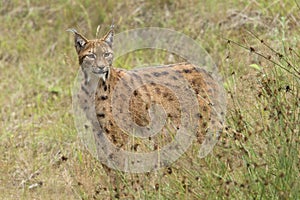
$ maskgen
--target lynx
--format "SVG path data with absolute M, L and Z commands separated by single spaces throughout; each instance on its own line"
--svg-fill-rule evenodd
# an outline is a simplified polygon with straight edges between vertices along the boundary
M 185 87 L 193 91 L 195 95 L 198 105 L 194 115 L 190 117 L 196 120 L 197 129 L 195 131 L 196 140 L 199 144 L 203 143 L 206 134 L 213 124 L 215 126 L 214 131 L 221 133 L 223 122 L 218 119 L 212 110 L 217 108 L 213 101 L 220 89 L 211 75 L 211 74 L 188 63 L 180 63 L 140 69 L 127 70 L 113 67 L 114 52 L 112 51 L 113 46 L 114 30 L 112 29 L 100 39 L 89 40 L 74 29 L 69 30 L 74 33 L 74 41 L 79 63 L 84 79 L 81 84 L 81 88 L 77 97 L 86 116 L 91 121 L 94 119 L 91 112 L 96 112 L 96 121 L 92 122 L 96 140 L 104 136 L 118 149 L 131 152 L 150 152 L 161 149 L 165 145 L 171 142 L 175 137 L 176 133 L 182 124 L 182 108 L 177 95 L 169 88 L 150 80 L 159 78 L 168 82 L 172 83 L 181 81 L 173 74 L 175 74 L 186 79 Z M 116 121 L 116 117 L 113 112 L 113 106 L 118 106 L 121 110 L 118 116 L 122 116 L 122 112 L 127 112 L 124 107 L 122 111 L 123 103 L 125 104 L 127 100 L 129 104 L 128 112 L 131 116 L 121 118 L 122 126 L 132 127 L 129 124 L 135 124 L 135 127 L 149 128 L 149 125 L 153 119 L 152 112 L 156 111 L 158 113 L 164 112 L 166 119 L 161 128 L 157 134 L 151 134 L 144 137 L 137 137 L 120 126 Z M 120 94 L 114 94 L 119 98 L 118 105 L 113 105 L 113 93 L 117 86 L 122 89 Z M 141 85 L 130 94 L 125 93 L 129 91 L 130 85 L 136 84 Z M 92 92 L 93 82 L 96 83 L 95 93 Z M 102 146 L 99 142 L 95 145 Z M 158 108 L 152 105 L 160 105 Z M 123 80 L 120 85 L 121 78 Z M 176 87 L 180 87 L 179 83 Z

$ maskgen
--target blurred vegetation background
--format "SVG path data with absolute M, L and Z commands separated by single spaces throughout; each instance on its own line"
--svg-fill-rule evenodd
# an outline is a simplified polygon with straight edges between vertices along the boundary
M 26 0 L 0 0 L 0 193 L 0 199 L 106 199 L 110 198 L 137 199 L 300 199 L 300 150 L 299 142 L 300 106 L 299 61 L 300 57 L 299 38 L 300 8 L 297 0 L 278 0 L 274 1 L 254 0 L 247 1 L 235 0 L 220 1 L 214 0 L 176 0 L 124 1 L 118 0 L 96 1 L 64 0 L 48 1 Z M 100 163 L 91 156 L 81 145 L 73 122 L 72 109 L 71 88 L 79 67 L 73 44 L 73 36 L 65 30 L 74 27 L 89 38 L 95 37 L 97 25 L 101 25 L 101 33 L 106 32 L 113 20 L 116 32 L 137 28 L 150 27 L 161 27 L 173 29 L 186 34 L 200 43 L 213 57 L 224 79 L 224 86 L 228 94 L 228 107 L 225 132 L 211 155 L 194 163 L 199 167 L 199 171 L 190 173 L 188 167 L 179 174 L 171 174 L 173 170 L 168 170 L 169 174 L 160 173 L 153 187 L 147 187 L 139 190 L 130 185 L 130 180 L 127 188 L 122 188 L 122 196 L 114 195 Z M 149 61 L 154 58 L 148 52 L 133 54 L 116 61 L 118 67 L 129 67 L 131 63 Z M 164 55 L 157 53 L 156 57 L 164 61 Z

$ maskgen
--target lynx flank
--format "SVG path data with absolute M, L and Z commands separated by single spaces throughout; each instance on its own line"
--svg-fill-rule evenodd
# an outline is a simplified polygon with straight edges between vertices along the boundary
M 138 69 L 128 71 L 123 69 L 115 68 L 112 66 L 114 55 L 112 48 L 114 32 L 112 28 L 102 39 L 89 40 L 75 30 L 70 28 L 70 31 L 74 33 L 75 39 L 75 46 L 84 79 L 81 84 L 81 89 L 77 96 L 80 105 L 86 116 L 91 122 L 95 136 L 95 140 L 101 138 L 105 135 L 116 148 L 126 151 L 135 152 L 150 152 L 158 150 L 172 141 L 181 125 L 185 126 L 182 121 L 182 111 L 183 109 L 178 97 L 190 99 L 190 97 L 174 93 L 171 88 L 150 80 L 155 80 L 159 79 L 171 83 L 176 83 L 178 88 L 182 83 L 187 90 L 191 90 L 195 96 L 196 103 L 193 115 L 188 117 L 196 121 L 197 128 L 194 132 L 198 143 L 202 144 L 208 131 L 220 132 L 222 127 L 222 122 L 213 111 L 218 109 L 212 100 L 215 98 L 219 91 L 218 85 L 211 75 L 203 69 L 200 69 L 189 63 L 183 63 Z M 139 127 L 153 129 L 163 125 L 157 134 L 149 134 L 144 137 L 136 137 L 134 127 Z M 154 119 L 150 112 L 155 112 L 161 117 L 165 117 L 166 121 L 159 123 L 161 119 Z M 114 94 L 118 101 L 114 101 L 113 93 L 118 85 L 120 93 Z M 140 85 L 130 94 L 126 93 L 135 85 Z M 113 110 L 115 107 L 119 107 L 119 114 L 115 116 Z M 123 159 L 114 157 L 114 155 L 108 155 L 112 159 Z M 103 144 L 96 142 L 97 149 Z M 186 81 L 181 82 L 177 77 L 181 77 Z M 93 86 L 96 82 L 97 86 L 93 93 Z M 123 114 L 128 112 L 130 116 L 124 117 Z M 125 105 L 127 100 L 129 104 L 127 109 Z M 133 127 L 124 131 L 124 127 Z M 151 124 L 156 120 L 158 124 Z M 93 117 L 94 113 L 95 111 L 97 117 Z M 156 107 L 152 105 L 161 105 Z

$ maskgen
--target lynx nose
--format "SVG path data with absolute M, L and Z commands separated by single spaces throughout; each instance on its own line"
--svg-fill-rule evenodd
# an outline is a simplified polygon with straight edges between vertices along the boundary
M 105 73 L 105 66 L 104 65 L 100 65 L 100 66 L 95 67 L 93 70 L 94 73 L 99 74 Z
M 104 70 L 105 66 L 103 65 L 97 67 L 101 70 Z

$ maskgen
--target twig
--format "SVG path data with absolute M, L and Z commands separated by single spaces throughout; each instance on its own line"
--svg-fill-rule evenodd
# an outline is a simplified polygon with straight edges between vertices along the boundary
M 275 53 L 276 57 L 277 56 L 288 64 L 289 67 L 290 65 L 292 69 L 299 74 L 300 74 L 299 70 L 298 72 L 297 70 L 282 54 L 275 50 L 267 44 L 263 41 L 265 40 L 260 39 L 256 34 L 249 30 L 247 30 L 248 32 L 258 40 L 265 46 L 274 53 Z
M 221 37 L 226 40 L 227 40 L 228 43 L 232 43 L 244 49 L 261 57 L 269 61 L 280 68 L 291 74 L 297 78 L 300 79 L 300 76 L 297 74 L 292 72 L 288 69 L 283 66 L 272 60 L 271 59 L 269 56 L 266 56 L 258 52 L 252 47 L 247 47 L 243 45 L 239 44 L 239 43 L 227 38 Z

